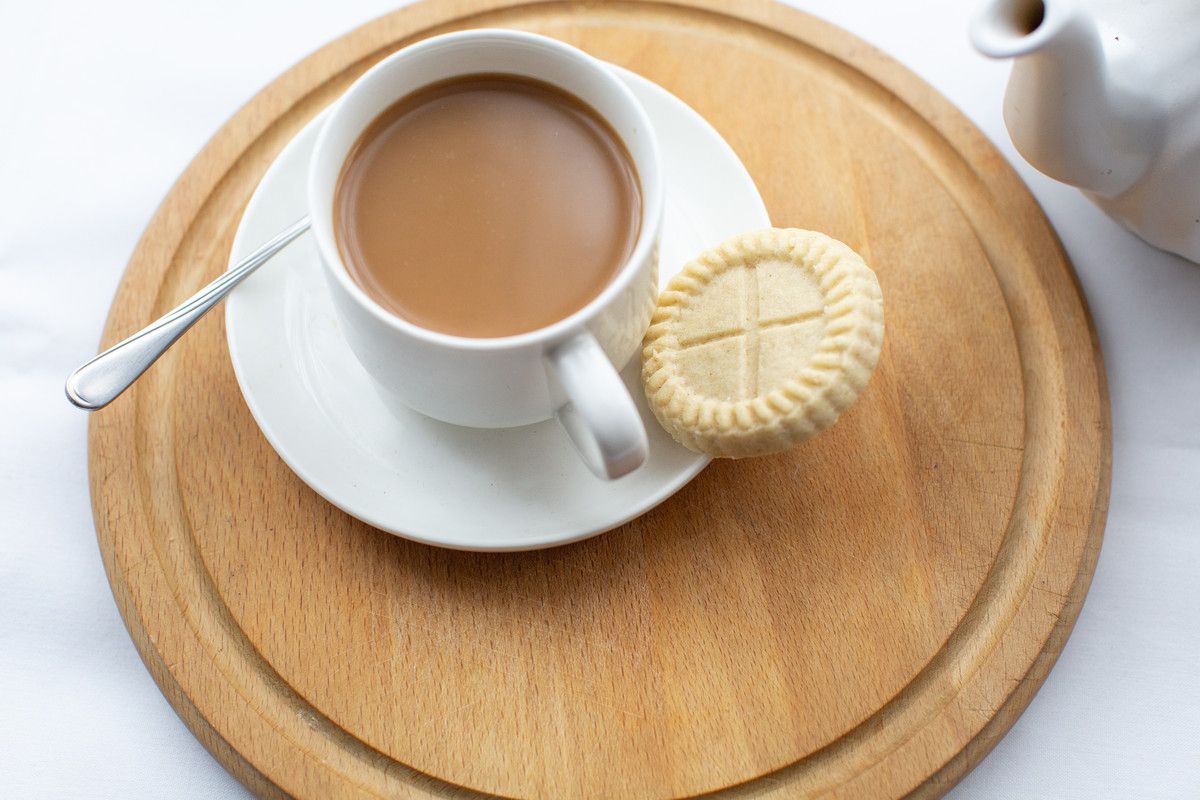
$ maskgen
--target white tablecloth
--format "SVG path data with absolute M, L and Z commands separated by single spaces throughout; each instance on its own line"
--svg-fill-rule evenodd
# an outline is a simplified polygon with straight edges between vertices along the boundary
M 61 394 L 64 376 L 93 350 L 123 266 L 147 220 L 179 172 L 231 113 L 279 73 L 324 42 L 392 7 L 387 0 L 162 3 L 151 0 L 0 1 L 0 512 L 0 798 L 233 798 L 247 794 L 192 737 L 157 690 L 130 643 L 111 597 L 95 542 L 86 482 L 85 414 L 69 407 Z M 1089 598 L 1059 662 L 1032 704 L 990 756 L 950 794 L 958 800 L 986 798 L 1200 798 L 1200 285 L 1200 268 L 1151 249 L 1107 219 L 1078 193 L 1038 175 L 1017 158 L 1001 125 L 1000 104 L 1008 67 L 976 56 L 965 39 L 968 10 L 960 0 L 900 4 L 889 0 L 811 0 L 800 5 L 847 28 L 896 56 L 958 104 L 1013 161 L 1048 213 L 1074 260 L 1094 313 L 1107 363 L 1113 407 L 1114 471 L 1107 535 Z

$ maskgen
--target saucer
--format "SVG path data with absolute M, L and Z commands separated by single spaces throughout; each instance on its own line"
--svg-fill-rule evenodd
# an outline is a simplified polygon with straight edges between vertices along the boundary
M 618 481 L 601 481 L 590 473 L 556 421 L 509 429 L 471 429 L 438 422 L 415 412 L 397 413 L 387 407 L 342 336 L 309 233 L 241 284 L 226 301 L 226 331 L 231 362 L 249 409 L 271 446 L 303 481 L 333 505 L 376 528 L 419 542 L 464 550 L 503 551 L 543 548 L 583 539 L 621 525 L 664 501 L 694 477 L 710 459 L 677 445 L 661 427 L 644 402 L 637 357 L 621 372 L 650 435 L 648 463 Z M 731 148 L 701 116 L 663 88 L 627 70 L 612 66 L 644 106 L 659 135 L 667 190 L 660 258 L 660 286 L 701 250 L 740 232 L 771 225 L 753 181 Z M 306 212 L 306 170 L 323 114 L 312 121 L 287 145 L 269 168 L 246 208 L 229 259 L 234 264 Z

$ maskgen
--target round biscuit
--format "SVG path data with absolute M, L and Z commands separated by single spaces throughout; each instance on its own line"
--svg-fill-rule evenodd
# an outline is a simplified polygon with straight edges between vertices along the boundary
M 667 431 L 688 449 L 723 457 L 746 457 L 783 451 L 830 427 L 866 387 L 879 357 L 883 339 L 883 301 L 877 277 L 858 254 L 843 243 L 820 233 L 796 229 L 771 229 L 741 234 L 699 255 L 671 280 L 660 297 L 643 343 L 642 382 L 653 413 Z

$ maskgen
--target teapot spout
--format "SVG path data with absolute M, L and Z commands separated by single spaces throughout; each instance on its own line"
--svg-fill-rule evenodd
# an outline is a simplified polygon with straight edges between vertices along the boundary
M 1099 196 L 1114 197 L 1129 188 L 1146 172 L 1158 145 L 1162 117 L 1147 101 L 1115 86 L 1109 78 L 1109 64 L 1094 20 L 1073 0 L 992 0 L 972 21 L 970 32 L 973 44 L 980 52 L 994 58 L 1016 58 L 1004 99 L 1004 118 L 1015 147 L 1033 166 L 1053 178 Z

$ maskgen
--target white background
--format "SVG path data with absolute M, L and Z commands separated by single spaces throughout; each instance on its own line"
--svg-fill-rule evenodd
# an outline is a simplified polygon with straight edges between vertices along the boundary
M 232 113 L 283 70 L 328 40 L 392 8 L 387 0 L 166 3 L 143 0 L 72 2 L 1 0 L 0 5 L 0 798 L 241 798 L 247 794 L 195 741 L 151 682 L 122 625 L 105 579 L 94 536 L 86 482 L 85 414 L 69 407 L 60 388 L 68 371 L 93 353 L 111 297 L 138 236 L 179 172 Z M 1078 194 L 1035 173 L 1016 156 L 1001 125 L 1000 104 L 1008 67 L 976 56 L 965 39 L 969 3 L 813 0 L 799 4 L 876 44 L 920 74 L 965 111 L 1016 165 L 1048 213 L 1075 262 L 1094 314 L 1107 364 L 1113 405 L 1114 471 L 1107 532 L 1091 593 L 1058 664 L 1028 710 L 990 756 L 949 795 L 954 798 L 1197 798 L 1200 790 L 1200 268 L 1151 249 L 1112 223 Z

